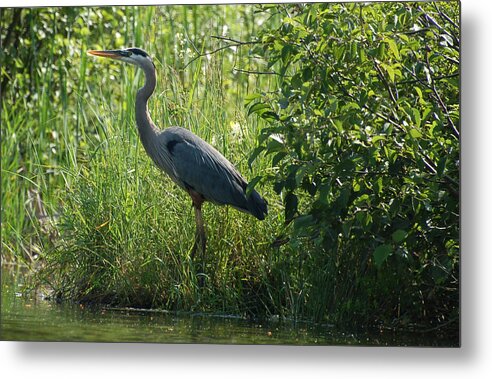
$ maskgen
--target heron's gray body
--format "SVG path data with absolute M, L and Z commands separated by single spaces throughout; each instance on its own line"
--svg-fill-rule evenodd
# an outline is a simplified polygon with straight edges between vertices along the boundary
M 180 187 L 187 191 L 192 190 L 201 195 L 204 200 L 220 205 L 230 205 L 242 211 L 250 213 L 262 221 L 267 213 L 267 207 L 265 202 L 254 189 L 248 198 L 246 192 L 247 182 L 233 165 L 219 152 L 213 147 L 190 131 L 182 127 L 167 127 L 164 131 L 155 131 L 155 138 L 147 139 L 141 134 L 141 140 L 148 154 L 157 166 L 162 170 Z

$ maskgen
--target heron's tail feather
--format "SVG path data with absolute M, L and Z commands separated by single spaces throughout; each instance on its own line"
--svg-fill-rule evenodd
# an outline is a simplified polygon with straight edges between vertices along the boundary
M 260 220 L 264 220 L 268 213 L 267 204 L 266 200 L 261 197 L 257 191 L 253 190 L 249 197 L 247 199 L 248 211 L 254 216 Z

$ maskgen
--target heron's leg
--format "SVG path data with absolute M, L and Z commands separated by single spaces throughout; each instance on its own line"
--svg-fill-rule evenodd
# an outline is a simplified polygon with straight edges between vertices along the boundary
M 196 229 L 195 238 L 195 242 L 192 251 L 191 258 L 194 259 L 195 253 L 199 247 L 201 251 L 202 264 L 203 263 L 205 255 L 206 239 L 203 220 L 201 212 L 201 208 L 203 203 L 204 203 L 204 199 L 202 195 L 190 188 L 188 192 L 192 200 L 193 207 L 195 212 Z
M 192 259 L 198 249 L 200 250 L 201 258 L 203 264 L 205 260 L 206 240 L 206 236 L 205 232 L 203 219 L 202 217 L 201 206 L 194 205 L 196 224 L 195 244 L 192 253 Z
M 206 241 L 206 237 L 205 233 L 203 220 L 201 212 L 201 207 L 194 206 L 196 222 L 196 230 L 195 241 L 191 257 L 193 261 L 197 249 L 201 250 L 200 251 L 200 260 L 197 265 L 198 275 L 198 283 L 199 287 L 204 287 L 205 279 L 204 273 L 205 271 L 205 259 Z

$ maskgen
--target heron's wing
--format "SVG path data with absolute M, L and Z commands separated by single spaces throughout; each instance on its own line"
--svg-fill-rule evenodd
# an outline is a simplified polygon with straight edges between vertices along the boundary
M 182 128 L 172 128 L 161 144 L 161 150 L 166 149 L 167 158 L 170 162 L 176 178 L 181 186 L 185 188 L 190 188 L 204 196 L 205 199 L 218 204 L 229 204 L 241 209 L 248 210 L 247 200 L 245 194 L 246 182 L 232 164 L 215 149 L 210 145 L 192 133 Z

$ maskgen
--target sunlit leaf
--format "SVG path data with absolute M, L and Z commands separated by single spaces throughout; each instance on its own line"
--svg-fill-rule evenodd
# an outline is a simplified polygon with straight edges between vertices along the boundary
M 250 107 L 248 112 L 248 116 L 252 114 L 253 113 L 258 113 L 260 114 L 266 111 L 271 109 L 271 107 L 267 104 L 259 102 L 254 104 Z
M 409 135 L 414 139 L 418 139 L 422 137 L 422 133 L 418 130 L 414 128 L 411 128 L 409 131 Z
M 386 41 L 391 51 L 397 60 L 400 60 L 400 55 L 397 44 L 393 39 L 387 39 Z

